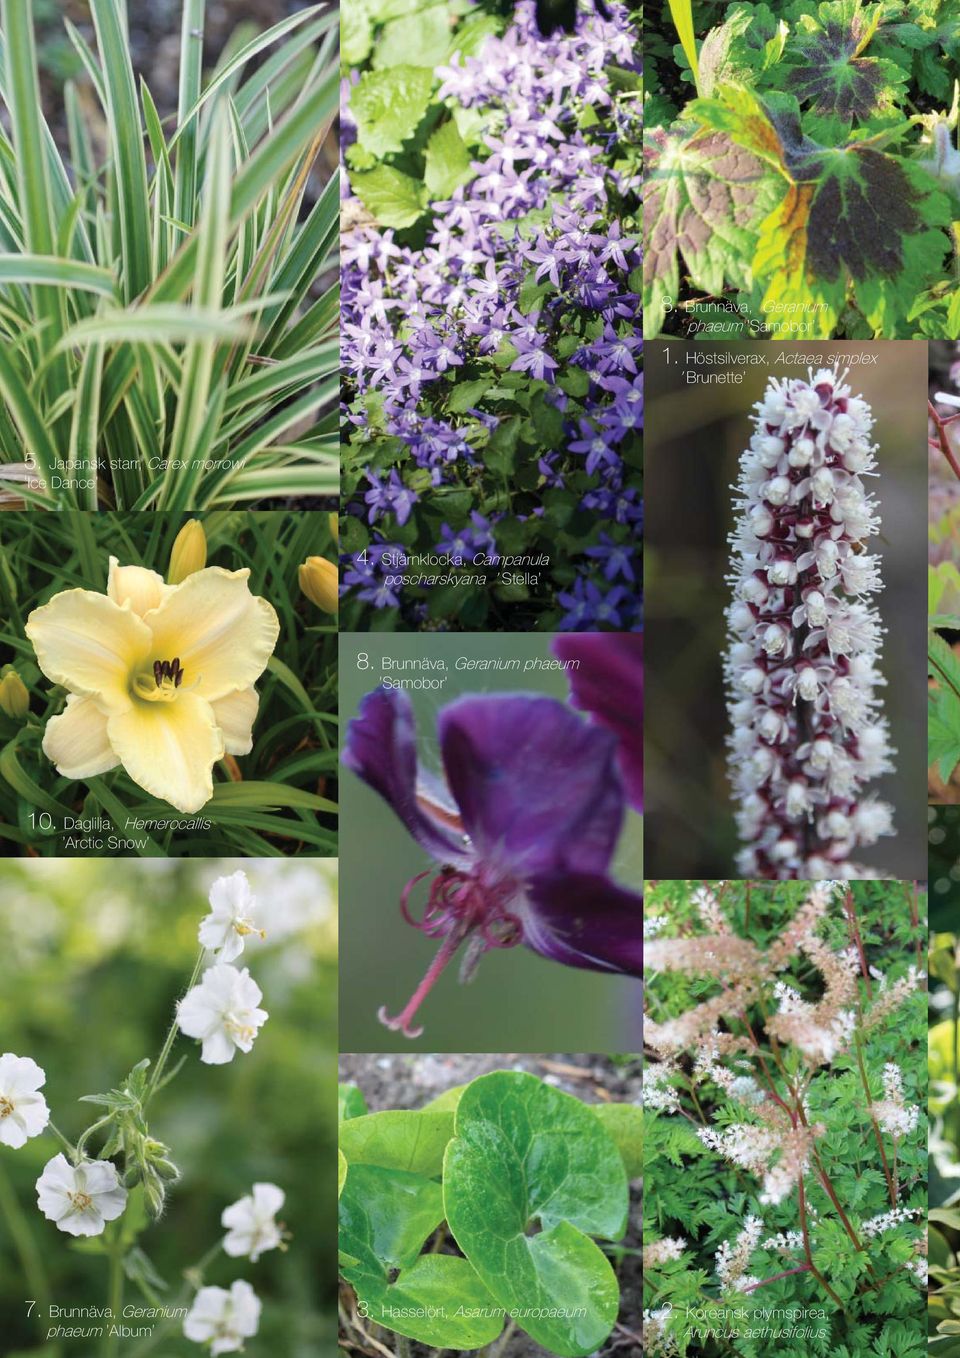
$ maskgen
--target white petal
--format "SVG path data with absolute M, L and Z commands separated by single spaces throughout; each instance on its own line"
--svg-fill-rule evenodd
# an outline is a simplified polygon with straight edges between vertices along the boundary
M 236 1050 L 234 1043 L 227 1034 L 224 1027 L 220 1026 L 204 1039 L 201 1054 L 201 1061 L 206 1064 L 226 1064 L 232 1061 Z
M 94 697 L 69 695 L 63 712 L 48 721 L 42 743 L 43 752 L 63 776 L 72 779 L 83 779 L 99 775 L 116 767 L 120 762 L 109 741 L 107 730 L 107 720 Z
M 254 1207 L 259 1218 L 266 1215 L 273 1216 L 282 1209 L 285 1201 L 285 1192 L 273 1183 L 254 1183 L 253 1188 L 253 1195 Z
M 193 988 L 179 1003 L 177 1013 L 177 1021 L 181 1031 L 188 1037 L 204 1038 L 222 1024 L 222 1009 L 212 1004 L 202 985 Z

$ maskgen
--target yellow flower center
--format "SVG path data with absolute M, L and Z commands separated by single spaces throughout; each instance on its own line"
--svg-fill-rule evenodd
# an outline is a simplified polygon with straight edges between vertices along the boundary
M 14 1105 L 6 1096 L 0 1096 L 0 1120 L 10 1116 L 14 1111 Z
M 252 934 L 256 934 L 262 939 L 266 939 L 266 930 L 257 927 L 245 919 L 236 919 L 233 923 L 233 928 L 239 937 L 245 937 Z
M 175 657 L 172 661 L 153 661 L 152 671 L 144 671 L 135 676 L 132 684 L 134 696 L 147 702 L 169 702 L 173 701 L 183 681 L 185 672 L 181 666 L 179 658 Z
M 236 1041 L 254 1040 L 256 1033 L 256 1028 L 250 1025 L 244 1024 L 229 1013 L 224 1020 L 224 1027 L 227 1033 L 231 1035 Z
M 89 1209 L 93 1201 L 92 1197 L 86 1193 L 79 1190 L 74 1192 L 68 1192 L 67 1195 L 74 1207 L 79 1212 L 83 1212 Z

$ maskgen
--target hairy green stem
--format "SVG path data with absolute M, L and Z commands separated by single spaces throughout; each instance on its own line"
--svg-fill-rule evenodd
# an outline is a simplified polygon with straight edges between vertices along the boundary
M 72 1163 L 76 1164 L 81 1157 L 81 1154 L 77 1147 L 67 1138 L 51 1120 L 49 1120 L 46 1128 L 59 1142 L 70 1158 Z
M 159 1086 L 161 1077 L 179 1030 L 176 1006 L 174 1016 L 167 1033 L 166 1037 L 143 1099 L 144 1110 Z M 206 953 L 205 949 L 201 948 L 185 993 L 189 992 L 198 981 L 202 970 Z
M 206 1269 L 222 1251 L 222 1242 L 218 1242 L 202 1256 L 198 1263 L 183 1271 L 186 1279 L 175 1300 L 163 1303 L 171 1310 L 175 1311 L 183 1308 L 190 1299 L 193 1292 L 203 1285 Z M 172 1316 L 163 1320 L 152 1329 L 152 1333 L 130 1351 L 129 1358 L 142 1358 L 156 1349 L 175 1329 L 179 1329 L 182 1324 L 182 1317 Z

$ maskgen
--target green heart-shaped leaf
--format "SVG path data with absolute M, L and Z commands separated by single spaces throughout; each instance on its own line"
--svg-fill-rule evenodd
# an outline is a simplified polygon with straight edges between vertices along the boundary
M 594 1352 L 612 1330 L 619 1306 L 619 1288 L 610 1263 L 589 1235 L 618 1240 L 625 1231 L 628 1200 L 627 1176 L 619 1150 L 592 1108 L 525 1073 L 496 1072 L 474 1081 L 463 1093 L 456 1114 L 455 1136 L 447 1148 L 444 1165 L 444 1203 L 450 1230 L 492 1295 L 536 1341 L 563 1358 L 582 1358 Z
M 350 1164 L 371 1164 L 394 1169 L 400 1169 L 432 1177 L 438 1177 L 442 1171 L 444 1149 L 453 1133 L 453 1113 L 447 1112 L 390 1110 L 351 1118 L 340 1125 L 339 1143 Z
M 338 1122 L 364 1115 L 368 1111 L 365 1098 L 358 1086 L 351 1084 L 339 1084 L 338 1089 Z
M 443 1218 L 442 1194 L 439 1185 L 422 1176 L 376 1166 L 352 1164 L 340 1202 L 340 1259 L 343 1276 L 356 1290 L 361 1315 L 427 1345 L 455 1349 L 479 1348 L 493 1341 L 503 1328 L 503 1314 L 467 1260 L 449 1255 L 419 1254 L 422 1245 Z
M 353 1231 L 359 1238 L 351 1244 L 341 1237 L 341 1246 L 362 1258 L 361 1249 L 365 1249 L 382 1264 L 390 1268 L 400 1269 L 413 1264 L 425 1242 L 443 1219 L 442 1191 L 439 1184 L 421 1175 L 369 1165 L 350 1165 L 350 1195 L 342 1199 L 341 1230 Z
M 629 1179 L 641 1177 L 643 1170 L 642 1156 L 643 1142 L 643 1114 L 640 1105 L 619 1103 L 593 1105 L 593 1110 L 619 1149 Z

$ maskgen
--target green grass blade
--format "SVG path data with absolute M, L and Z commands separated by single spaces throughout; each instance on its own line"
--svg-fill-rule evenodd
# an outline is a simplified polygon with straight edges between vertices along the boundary
M 170 344 L 213 339 L 241 339 L 249 330 L 249 321 L 239 308 L 221 312 L 212 312 L 176 304 L 157 304 L 135 310 L 106 313 L 73 326 L 64 336 L 59 346 L 62 350 L 94 343 L 152 342 Z
M 197 196 L 198 120 L 189 113 L 198 104 L 201 94 L 205 0 L 184 0 L 181 33 L 180 75 L 178 109 L 179 142 L 177 147 L 174 216 L 189 227 L 194 226 Z
M 109 139 L 113 158 L 122 253 L 123 290 L 126 301 L 132 301 L 143 293 L 151 282 L 150 265 L 151 238 L 148 184 L 142 125 L 128 46 L 122 21 L 114 0 L 92 0 L 92 10 L 103 67 Z
M 81 367 L 79 384 L 71 428 L 69 454 L 71 479 L 93 482 L 78 494 L 88 509 L 97 510 L 97 479 L 100 394 L 103 366 L 103 346 L 94 344 L 85 353 Z
M 41 284 L 56 288 L 76 289 L 93 292 L 116 300 L 116 286 L 114 278 L 108 270 L 70 259 L 49 255 L 23 253 L 18 255 L 0 255 L 0 283 Z
M 320 12 L 323 6 L 317 6 L 287 18 L 264 33 L 259 35 L 240 50 L 232 60 L 219 69 L 203 93 L 185 113 L 180 111 L 178 130 L 171 142 L 171 151 L 194 125 L 201 110 L 245 65 L 267 47 Z M 326 27 L 339 23 L 339 17 L 335 10 L 325 15 Z
M 20 213 L 26 250 L 36 255 L 53 255 L 55 251 L 56 226 L 50 175 L 42 121 L 36 50 L 34 39 L 32 5 L 24 0 L 3 0 L 0 9 L 5 37 L 6 94 L 12 125 Z M 65 325 L 63 301 L 55 289 L 36 287 L 36 314 L 48 323 L 38 336 L 42 353 L 54 346 Z M 59 364 L 55 376 L 61 389 L 65 384 L 66 364 Z
M 202 309 L 213 314 L 221 307 L 226 279 L 226 260 L 229 236 L 229 210 L 233 164 L 225 107 L 221 104 L 214 111 L 204 189 L 205 202 L 198 232 L 197 277 L 194 302 Z M 215 352 L 215 344 L 206 339 L 193 344 L 186 353 L 171 446 L 171 458 L 164 476 L 165 484 L 160 503 L 163 508 L 178 507 L 191 498 L 187 484 L 190 479 L 191 464 L 204 456 L 200 437 L 206 423 L 205 438 L 208 447 L 212 444 L 215 434 L 207 419 Z M 172 494 L 178 485 L 180 494 Z
M 26 460 L 32 457 L 36 464 L 39 478 L 49 490 L 55 468 L 56 452 L 41 415 L 27 388 L 4 348 L 0 345 L 0 397 L 6 404 L 20 435 Z
M 693 74 L 698 95 L 702 94 L 692 9 L 692 0 L 669 0 L 669 7 L 673 23 Z

